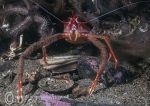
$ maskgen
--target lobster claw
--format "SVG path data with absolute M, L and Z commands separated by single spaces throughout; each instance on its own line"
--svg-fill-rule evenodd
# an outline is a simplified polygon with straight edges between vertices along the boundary
M 114 55 L 110 53 L 109 52 L 109 57 L 108 61 L 110 61 L 112 59 L 114 61 L 115 69 L 118 67 L 118 60 L 115 55 Z
M 23 104 L 23 96 L 17 96 L 17 103 L 21 104 L 22 102 Z
M 92 84 L 89 89 L 89 96 L 91 96 L 95 90 L 96 88 L 96 86 L 98 82 L 97 80 L 94 80 Z
M 22 85 L 22 81 L 19 81 L 18 85 L 17 88 L 18 86 L 17 95 L 17 103 L 21 104 L 23 101 L 23 94 L 22 96 L 23 92 L 22 94 L 23 90 Z

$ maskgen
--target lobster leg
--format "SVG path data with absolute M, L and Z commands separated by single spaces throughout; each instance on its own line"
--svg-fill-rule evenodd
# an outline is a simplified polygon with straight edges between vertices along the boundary
M 110 51 L 110 60 L 112 58 L 114 60 L 115 64 L 115 68 L 117 68 L 118 64 L 118 60 L 111 45 L 110 42 L 110 41 L 109 37 L 104 35 L 105 36 L 101 36 L 102 40 L 103 38 L 106 43 Z
M 43 60 L 46 66 L 48 64 L 47 61 L 47 57 L 46 46 L 43 46 L 42 48 L 43 56 Z
M 18 67 L 16 68 L 18 68 L 17 71 L 18 71 L 17 74 L 18 72 L 17 77 L 18 80 L 17 85 L 17 100 L 19 103 L 23 101 L 23 90 L 22 85 L 23 75 L 24 69 L 23 71 L 24 61 L 27 56 L 28 56 L 34 51 L 40 48 L 41 48 L 46 45 L 49 45 L 55 42 L 60 39 L 63 39 L 64 38 L 63 34 L 59 33 L 61 34 L 56 34 L 52 36 L 49 36 L 44 39 L 34 43 L 27 48 L 22 54 L 19 59 Z
M 99 50 L 100 48 L 101 54 L 102 60 L 101 58 L 102 61 L 100 66 L 99 67 L 99 71 L 98 69 L 97 74 L 95 80 L 93 81 L 91 86 L 90 87 L 89 91 L 89 95 L 93 95 L 92 94 L 96 88 L 97 83 L 99 79 L 99 78 L 101 75 L 106 66 L 108 57 L 107 51 L 105 45 L 98 40 L 97 38 L 89 36 L 88 39 L 88 40 L 94 44 Z
M 116 55 L 115 54 L 113 49 L 110 43 L 110 40 L 108 36 L 106 35 L 97 36 L 95 35 L 90 35 L 98 39 L 103 39 L 108 47 L 110 52 L 108 61 L 111 59 L 113 59 L 115 63 L 115 68 L 117 68 L 118 64 L 118 60 Z

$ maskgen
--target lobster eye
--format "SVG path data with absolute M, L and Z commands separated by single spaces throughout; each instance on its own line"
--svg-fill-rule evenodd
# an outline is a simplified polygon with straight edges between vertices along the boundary
M 77 24 L 79 22 L 77 17 L 76 20 Z

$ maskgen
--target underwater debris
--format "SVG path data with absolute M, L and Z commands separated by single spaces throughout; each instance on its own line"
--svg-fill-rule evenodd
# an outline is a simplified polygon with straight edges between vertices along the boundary
M 80 58 L 78 62 L 78 70 L 77 70 L 79 74 L 79 77 L 82 78 L 89 78 L 93 77 L 94 78 L 96 74 L 96 70 L 98 70 L 99 64 L 99 59 L 96 57 L 88 56 L 84 56 Z
M 6 87 L 12 83 L 16 75 L 12 70 L 10 70 L 6 72 L 5 71 L 5 75 L 3 71 L 1 78 L 0 79 L 0 86 L 5 87 Z
M 89 94 L 88 93 L 89 87 L 92 81 L 91 79 L 86 78 L 84 79 L 78 80 L 77 82 L 77 86 L 73 88 L 72 93 L 72 98 L 76 98 L 81 96 L 85 96 Z
M 120 66 L 117 66 L 119 67 L 115 69 L 115 67 L 114 69 L 110 63 L 108 63 L 105 69 L 105 70 L 100 78 L 99 78 L 103 84 L 107 87 L 112 86 L 114 84 L 123 84 L 128 82 L 131 78 L 133 74 L 128 70 L 127 70 L 124 68 Z M 78 71 L 79 77 L 80 79 L 84 79 L 88 78 L 93 79 L 95 77 L 98 67 L 99 63 L 99 59 L 96 57 L 89 56 L 85 56 L 85 57 L 80 58 L 78 62 Z
M 39 81 L 40 76 L 40 72 L 38 70 L 34 71 L 36 70 L 32 70 L 30 71 L 25 73 L 25 75 L 23 83 L 31 82 L 32 83 L 37 81 L 38 79 Z
M 48 94 L 50 95 L 46 94 L 41 94 L 40 96 L 41 100 L 43 100 L 45 105 L 48 106 L 51 104 L 52 105 L 58 104 L 56 105 L 59 106 L 71 106 L 71 103 L 63 101 L 61 101 L 62 97 L 57 95 L 55 95 L 51 94 L 53 95 Z
M 80 56 L 77 55 L 73 56 L 58 56 L 48 57 L 47 60 L 47 64 L 46 66 L 43 60 L 44 59 L 40 59 L 39 61 L 40 63 L 43 67 L 45 69 L 53 71 L 55 73 L 59 73 L 60 72 L 61 73 L 73 70 L 76 70 L 76 67 L 77 61 L 79 57 Z M 61 68 L 61 70 L 57 70 L 60 68 Z
M 11 25 L 13 22 L 15 23 L 17 23 L 8 27 L 10 28 L 2 28 L 2 29 L 5 34 L 5 36 L 9 38 L 10 37 L 12 41 L 10 45 L 10 54 L 8 56 L 9 59 L 11 59 L 15 57 L 16 56 L 16 52 L 14 51 L 19 51 L 17 50 L 21 49 L 23 40 L 23 36 L 22 36 L 25 30 L 26 31 L 29 27 L 35 25 L 32 23 L 36 23 L 38 27 L 38 34 L 41 38 L 42 40 L 44 36 L 45 37 L 48 32 L 49 34 L 48 27 L 48 23 L 46 19 L 41 15 L 40 14 L 37 7 L 35 5 L 34 6 L 30 0 L 23 0 L 22 2 L 24 3 L 25 7 L 23 6 L 11 6 L 7 7 L 7 6 L 3 9 L 0 11 L 0 15 L 1 14 L 5 16 L 5 20 L 8 18 L 6 18 L 7 16 L 16 15 L 17 13 L 17 17 L 25 17 L 23 18 L 17 20 L 15 20 L 20 22 L 18 22 L 11 21 Z M 20 40 L 18 45 L 18 38 L 20 35 Z M 12 19 L 13 21 L 13 16 Z M 22 21 L 20 20 L 22 19 Z M 4 26 L 3 24 L 2 26 Z M 15 43 L 15 47 L 14 45 Z
M 58 93 L 56 94 L 60 93 L 59 94 L 63 93 L 67 93 L 68 90 L 72 87 L 73 87 L 74 83 L 72 80 L 67 81 L 67 80 L 62 79 L 48 78 L 44 78 L 42 79 L 38 82 L 38 86 L 44 90 L 51 93 Z

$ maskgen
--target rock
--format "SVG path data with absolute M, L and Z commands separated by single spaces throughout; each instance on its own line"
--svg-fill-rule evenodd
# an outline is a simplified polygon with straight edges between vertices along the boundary
M 70 80 L 69 81 L 62 79 L 48 78 L 44 78 L 42 79 L 38 82 L 38 86 L 45 91 L 52 93 L 67 93 L 68 90 L 73 87 L 74 83 L 74 81 Z
M 50 71 L 55 74 L 59 74 L 69 72 L 75 71 L 77 68 L 77 61 L 79 57 L 80 56 L 77 55 L 73 56 L 59 56 L 49 57 L 47 60 L 48 65 L 45 65 L 44 61 L 43 63 L 43 59 L 40 59 L 40 64 L 43 65 L 43 68 Z

